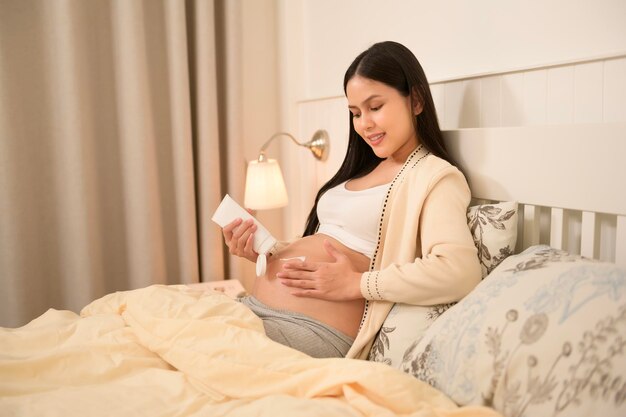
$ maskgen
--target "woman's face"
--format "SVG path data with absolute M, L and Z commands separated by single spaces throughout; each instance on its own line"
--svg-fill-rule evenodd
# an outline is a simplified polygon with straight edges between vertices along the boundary
M 375 154 L 381 158 L 390 158 L 404 161 L 410 153 L 418 144 L 418 139 L 413 124 L 413 118 L 421 111 L 421 107 L 411 108 L 410 98 L 402 96 L 396 89 L 383 83 L 356 75 L 347 82 L 346 93 L 349 109 L 352 114 L 354 129 L 372 148 Z

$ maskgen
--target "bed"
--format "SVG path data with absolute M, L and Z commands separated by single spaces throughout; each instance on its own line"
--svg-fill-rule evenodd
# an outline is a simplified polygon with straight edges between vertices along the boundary
M 395 305 L 373 347 L 370 359 L 388 364 L 430 384 L 445 393 L 459 405 L 486 405 L 507 416 L 626 416 L 626 195 L 623 183 L 626 173 L 621 157 L 626 154 L 626 125 L 620 123 L 464 129 L 446 132 L 447 145 L 466 173 L 475 199 L 467 215 L 481 259 L 484 279 L 469 295 L 455 305 L 424 307 Z
M 457 304 L 425 307 L 395 305 L 377 337 L 368 361 L 341 359 L 314 359 L 266 339 L 259 319 L 224 293 L 186 286 L 156 286 L 108 295 L 86 306 L 80 313 L 51 310 L 20 329 L 0 329 L 0 415 L 230 416 L 273 415 L 306 416 L 590 416 L 625 416 L 626 412 L 626 204 L 621 179 L 625 177 L 619 158 L 625 154 L 624 123 L 526 128 L 463 129 L 445 133 L 448 145 L 466 172 L 475 200 L 468 211 L 468 223 L 479 251 L 484 278 L 477 288 Z

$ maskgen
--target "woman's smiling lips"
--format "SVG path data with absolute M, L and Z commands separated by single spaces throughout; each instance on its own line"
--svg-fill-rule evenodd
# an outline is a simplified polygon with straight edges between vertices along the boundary
M 368 135 L 367 137 L 371 145 L 374 146 L 378 145 L 382 140 L 383 139 L 385 134 L 383 133 L 380 133 L 376 134 Z

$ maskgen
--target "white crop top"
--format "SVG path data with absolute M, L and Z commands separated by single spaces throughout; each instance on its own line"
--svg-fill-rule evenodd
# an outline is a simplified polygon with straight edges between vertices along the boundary
M 317 209 L 319 224 L 318 232 L 334 238 L 346 246 L 371 258 L 374 252 L 378 237 L 378 228 L 384 200 L 390 184 L 385 184 L 358 191 L 351 191 L 345 188 L 346 181 L 324 193 L 318 202 Z

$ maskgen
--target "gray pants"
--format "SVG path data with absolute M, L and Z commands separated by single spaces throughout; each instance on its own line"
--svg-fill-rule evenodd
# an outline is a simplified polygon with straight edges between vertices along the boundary
M 262 319 L 267 336 L 274 341 L 293 348 L 317 358 L 344 357 L 353 343 L 353 339 L 333 328 L 321 322 L 302 314 L 285 310 L 276 310 L 264 304 L 251 295 L 238 300 L 250 308 L 258 317 Z

